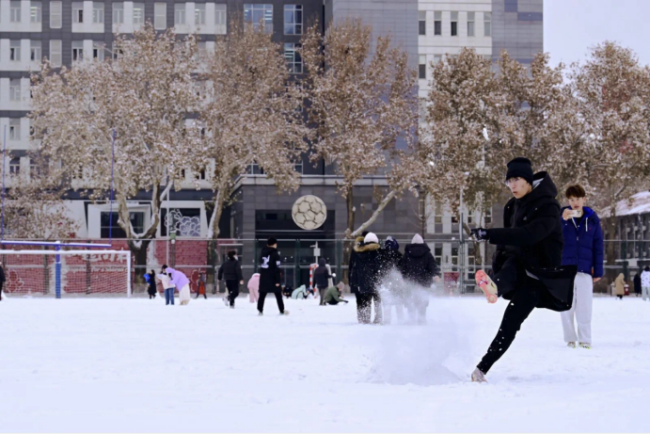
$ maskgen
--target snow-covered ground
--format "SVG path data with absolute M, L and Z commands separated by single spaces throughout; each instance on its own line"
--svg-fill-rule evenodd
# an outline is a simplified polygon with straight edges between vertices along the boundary
M 596 298 L 594 308 L 594 349 L 567 349 L 563 343 L 559 314 L 544 310 L 534 311 L 511 348 L 489 374 L 489 384 L 470 384 L 469 374 L 496 332 L 506 302 L 491 307 L 481 298 L 432 298 L 427 326 L 358 326 L 353 305 L 319 307 L 316 300 L 288 301 L 289 317 L 279 317 L 274 298 L 267 299 L 266 316 L 258 317 L 253 306 L 241 297 L 235 310 L 227 309 L 218 298 L 192 300 L 188 307 L 167 306 L 159 299 L 30 299 L 14 297 L 0 303 L 0 431 L 129 432 L 281 431 L 296 432 L 524 431 L 650 432 L 650 303 L 627 297 L 622 302 L 611 298 Z

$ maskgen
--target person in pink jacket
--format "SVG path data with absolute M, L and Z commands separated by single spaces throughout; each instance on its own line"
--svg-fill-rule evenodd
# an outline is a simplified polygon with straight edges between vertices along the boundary
M 255 272 L 250 279 L 247 285 L 249 292 L 249 298 L 251 303 L 256 303 L 259 298 L 259 286 L 260 274 Z

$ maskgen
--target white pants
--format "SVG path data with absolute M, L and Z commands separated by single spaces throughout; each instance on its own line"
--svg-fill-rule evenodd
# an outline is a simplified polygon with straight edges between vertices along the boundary
M 181 289 L 179 293 L 179 297 L 181 305 L 184 305 L 189 303 L 190 299 L 190 291 L 189 284 L 185 284 Z
M 577 342 L 591 344 L 591 326 L 592 312 L 593 290 L 593 279 L 591 275 L 584 273 L 578 272 L 575 279 L 573 304 L 571 309 L 567 311 L 561 312 L 561 315 L 565 342 Z M 577 321 L 578 336 L 576 336 L 576 332 L 574 324 L 574 315 Z
M 645 300 L 646 300 L 646 298 L 650 297 L 650 287 L 646 286 L 644 287 L 642 287 L 642 299 Z

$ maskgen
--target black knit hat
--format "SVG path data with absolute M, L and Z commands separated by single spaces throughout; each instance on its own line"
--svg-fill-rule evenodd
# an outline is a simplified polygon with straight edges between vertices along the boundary
M 277 242 L 276 238 L 272 237 L 269 237 L 267 241 L 267 246 L 272 246 L 276 244 L 277 244 Z
M 517 177 L 525 179 L 529 184 L 533 185 L 533 175 L 532 164 L 530 160 L 522 157 L 518 157 L 510 161 L 507 165 L 507 169 L 506 180 Z

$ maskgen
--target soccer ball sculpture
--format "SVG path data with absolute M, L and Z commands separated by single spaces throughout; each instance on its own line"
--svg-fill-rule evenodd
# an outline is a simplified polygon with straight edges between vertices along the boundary
M 323 201 L 318 197 L 311 195 L 307 195 L 297 199 L 292 208 L 292 217 L 294 221 L 301 229 L 308 230 L 315 230 L 322 226 L 326 220 L 327 214 L 327 208 Z

